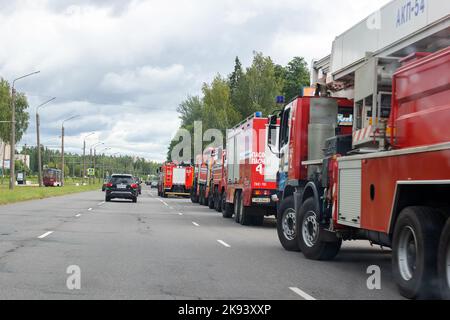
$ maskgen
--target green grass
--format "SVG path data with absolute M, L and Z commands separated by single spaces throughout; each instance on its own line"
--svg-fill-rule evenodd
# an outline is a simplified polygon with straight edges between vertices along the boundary
M 47 198 L 51 197 L 60 196 L 76 193 L 97 190 L 101 190 L 101 184 L 96 184 L 84 186 L 77 186 L 73 184 L 67 184 L 63 187 L 46 187 L 38 188 L 40 187 L 20 186 L 16 186 L 13 191 L 9 190 L 7 185 L 0 185 L 0 205 L 2 205 L 24 201 Z

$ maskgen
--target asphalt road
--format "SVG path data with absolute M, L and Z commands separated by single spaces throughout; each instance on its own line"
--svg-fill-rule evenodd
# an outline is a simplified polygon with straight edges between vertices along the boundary
M 0 299 L 306 299 L 401 299 L 392 280 L 390 263 L 391 257 L 390 251 L 371 246 L 366 242 L 345 243 L 337 258 L 331 262 L 308 261 L 299 253 L 286 252 L 279 244 L 274 219 L 266 219 L 264 227 L 243 227 L 207 208 L 192 204 L 188 199 L 162 199 L 157 197 L 154 190 L 144 189 L 136 205 L 125 201 L 103 202 L 104 194 L 98 191 L 9 205 L 0 207 Z M 367 268 L 372 265 L 381 267 L 381 290 L 367 289 Z M 80 290 L 69 290 L 66 284 L 68 278 L 67 267 L 77 265 L 81 270 Z

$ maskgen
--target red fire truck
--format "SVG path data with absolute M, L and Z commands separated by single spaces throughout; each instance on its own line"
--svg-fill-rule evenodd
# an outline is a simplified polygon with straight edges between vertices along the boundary
M 227 173 L 226 202 L 225 206 L 224 217 L 230 217 L 234 214 L 236 222 L 245 225 L 261 225 L 264 221 L 265 215 L 272 215 L 276 214 L 276 204 L 272 199 L 272 195 L 276 194 L 276 174 L 278 167 L 278 158 L 267 148 L 268 119 L 262 117 L 261 113 L 257 112 L 227 132 Z
M 323 153 L 322 147 L 327 139 L 339 135 L 351 142 L 353 103 L 350 99 L 338 98 L 331 98 L 315 96 L 311 97 L 303 96 L 295 99 L 284 107 L 279 115 L 271 116 L 270 120 L 272 129 L 280 122 L 278 141 L 269 141 L 269 144 L 279 144 L 272 149 L 277 150 L 280 159 L 277 180 L 277 195 L 274 197 L 278 204 L 277 223 L 277 232 L 281 243 L 286 250 L 293 251 L 298 251 L 299 247 L 296 237 L 296 225 L 294 199 L 294 190 L 303 188 L 307 182 L 307 173 L 301 162 L 311 158 L 315 159 L 321 157 Z
M 215 161 L 212 167 L 212 172 L 210 186 L 210 191 L 211 189 L 209 200 L 208 202 L 211 209 L 214 209 L 218 212 L 222 212 L 222 209 L 226 201 L 224 197 L 226 189 L 227 184 L 226 167 L 226 151 L 222 147 L 217 149 L 217 156 Z
M 206 148 L 202 155 L 197 155 L 195 165 L 194 174 L 194 178 L 193 187 L 191 191 L 191 201 L 194 203 L 198 203 L 201 205 L 210 205 L 209 201 L 210 195 L 210 183 L 212 176 L 212 171 L 211 171 L 217 157 L 217 148 Z
M 392 248 L 392 263 L 393 275 L 402 295 L 409 298 L 421 298 L 432 297 L 440 293 L 443 298 L 450 299 L 450 125 L 450 47 L 433 53 L 413 54 L 400 61 L 372 58 L 355 71 L 355 96 L 353 133 L 351 142 L 346 142 L 339 136 L 327 140 L 323 156 L 316 159 L 310 157 L 301 163 L 307 174 L 308 180 L 304 188 L 297 188 L 294 194 L 296 214 L 296 235 L 299 247 L 305 257 L 318 260 L 332 260 L 339 251 L 343 240 L 367 239 L 376 244 Z M 393 75 L 388 75 L 387 70 L 396 71 Z M 375 71 L 374 77 L 368 70 Z M 388 79 L 392 79 L 390 89 Z
M 170 195 L 181 196 L 189 196 L 192 188 L 193 178 L 193 167 L 189 164 L 178 164 L 171 162 L 167 162 L 162 165 L 159 170 L 158 195 L 165 198 Z

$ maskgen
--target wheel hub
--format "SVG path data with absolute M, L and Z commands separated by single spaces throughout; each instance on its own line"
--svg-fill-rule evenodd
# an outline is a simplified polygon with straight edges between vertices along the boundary
M 283 217 L 282 224 L 284 237 L 288 240 L 294 240 L 296 236 L 296 214 L 294 209 L 290 208 L 284 212 Z
M 302 226 L 302 231 L 303 237 L 305 244 L 309 247 L 313 247 L 317 241 L 319 233 L 319 225 L 317 222 L 316 214 L 314 212 L 310 211 L 306 214 Z
M 399 241 L 398 258 L 398 262 L 400 273 L 403 279 L 407 281 L 412 279 L 417 266 L 417 239 L 414 230 L 408 226 L 402 230 Z

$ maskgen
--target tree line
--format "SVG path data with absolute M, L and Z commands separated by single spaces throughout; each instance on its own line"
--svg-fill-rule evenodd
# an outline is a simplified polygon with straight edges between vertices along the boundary
M 2 78 L 0 78 L 0 147 L 2 150 L 3 157 L 0 161 L 0 165 L 3 173 L 5 170 L 5 156 L 6 147 L 11 141 L 11 117 L 11 111 L 12 93 L 10 84 Z M 24 93 L 16 92 L 15 95 L 15 105 L 16 115 L 15 113 L 16 124 L 15 129 L 16 141 L 20 141 L 28 128 L 29 122 L 29 113 L 27 112 L 29 105 L 26 97 Z
M 244 68 L 239 58 L 235 59 L 234 69 L 226 78 L 218 73 L 210 83 L 203 83 L 201 96 L 188 96 L 177 108 L 181 121 L 180 129 L 186 129 L 193 135 L 195 121 L 202 121 L 202 129 L 205 131 L 212 128 L 221 130 L 225 137 L 227 130 L 257 111 L 261 111 L 266 116 L 270 114 L 277 109 L 276 100 L 277 96 L 283 95 L 288 102 L 300 94 L 302 88 L 310 84 L 310 75 L 306 61 L 301 57 L 295 57 L 285 66 L 274 63 L 271 58 L 255 51 L 251 66 Z M 173 148 L 180 142 L 181 140 L 172 140 L 168 148 L 167 158 L 170 162 Z

